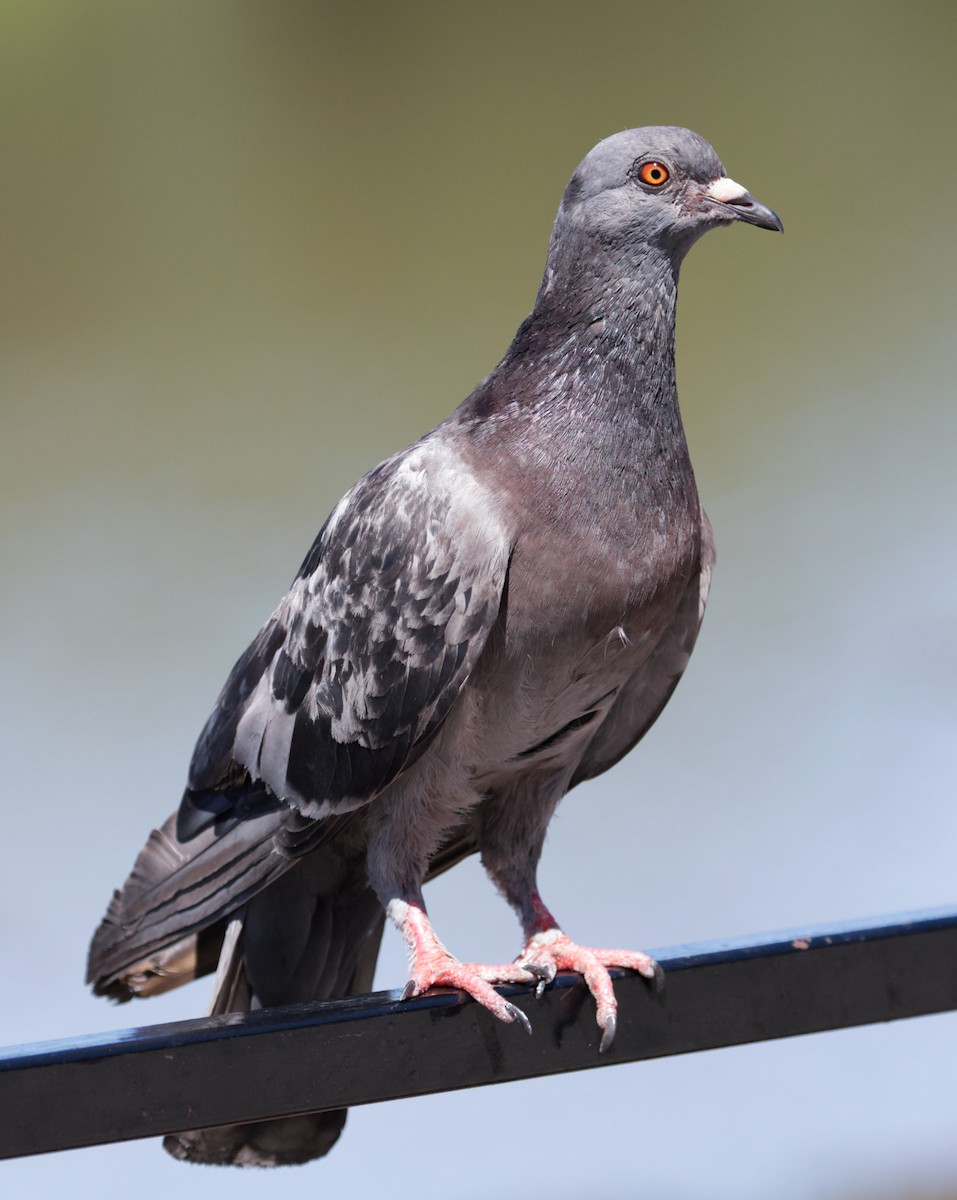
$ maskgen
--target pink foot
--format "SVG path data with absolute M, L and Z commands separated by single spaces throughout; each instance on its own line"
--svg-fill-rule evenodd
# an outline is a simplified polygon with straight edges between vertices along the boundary
M 416 996 L 433 987 L 449 987 L 463 990 L 499 1019 L 509 1023 L 517 1021 L 531 1034 L 532 1030 L 528 1017 L 519 1009 L 497 993 L 492 985 L 513 983 L 534 984 L 538 977 L 518 962 L 493 966 L 458 962 L 438 940 L 424 911 L 410 904 L 399 926 L 412 951 L 411 977 L 402 993 L 403 1000 Z
M 518 1021 L 528 1033 L 532 1032 L 531 1024 L 526 1014 L 495 991 L 493 984 L 517 983 L 531 984 L 536 982 L 536 976 L 516 963 L 492 966 L 479 964 L 459 963 L 449 954 L 439 963 L 431 956 L 427 965 L 417 961 L 413 963 L 410 979 L 402 992 L 402 999 L 408 999 L 424 992 L 433 987 L 445 987 L 463 990 L 495 1016 L 506 1022 Z
M 537 992 L 540 996 L 547 983 L 551 982 L 559 970 L 569 970 L 581 974 L 596 1002 L 597 1022 L 602 1031 L 599 1052 L 605 1052 L 613 1042 L 617 1026 L 617 1003 L 608 967 L 631 969 L 657 983 L 661 981 L 661 970 L 650 956 L 637 951 L 591 949 L 577 945 L 555 926 L 535 934 L 528 941 L 517 963 L 539 979 Z

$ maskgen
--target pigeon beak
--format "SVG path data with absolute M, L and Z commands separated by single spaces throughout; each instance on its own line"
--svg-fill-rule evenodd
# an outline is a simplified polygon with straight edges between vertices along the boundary
M 740 220 L 758 227 L 783 232 L 783 223 L 773 210 L 755 200 L 745 188 L 728 177 L 721 177 L 709 184 L 704 193 L 705 197 L 718 203 L 729 210 L 728 215 L 729 219 Z

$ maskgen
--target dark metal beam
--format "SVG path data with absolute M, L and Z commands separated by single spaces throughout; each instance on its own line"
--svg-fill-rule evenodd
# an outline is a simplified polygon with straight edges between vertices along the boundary
M 462 1002 L 458 993 L 444 991 L 401 1003 L 396 992 L 116 1032 L 0 1051 L 0 1158 L 163 1134 L 184 1129 L 380 1101 L 957 1009 L 957 910 L 902 915 L 888 920 L 666 949 L 658 954 L 668 982 L 657 994 L 639 977 L 625 974 L 615 982 L 621 1010 L 615 1045 L 600 1056 L 593 1004 L 576 975 L 560 976 L 539 1001 L 526 989 L 503 989 L 532 1019 L 533 1037 L 501 1023 L 473 1002 Z

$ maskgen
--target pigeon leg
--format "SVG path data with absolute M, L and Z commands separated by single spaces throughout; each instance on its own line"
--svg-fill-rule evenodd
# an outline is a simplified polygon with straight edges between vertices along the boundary
M 605 1052 L 613 1042 L 617 1024 L 617 1003 L 608 967 L 631 969 L 659 985 L 662 978 L 661 969 L 649 955 L 637 951 L 593 949 L 580 946 L 567 937 L 543 902 L 536 889 L 528 897 L 525 924 L 526 944 L 515 962 L 538 978 L 538 995 L 561 969 L 581 973 L 596 1003 L 598 1025 L 603 1030 L 599 1050 Z
M 481 814 L 481 839 L 482 861 L 490 877 L 521 920 L 526 944 L 515 962 L 536 979 L 539 995 L 561 969 L 581 974 L 596 1003 L 598 1024 L 602 1032 L 600 1051 L 609 1049 L 616 1033 L 617 1005 L 609 968 L 629 968 L 660 984 L 661 970 L 648 955 L 635 951 L 594 949 L 579 946 L 568 938 L 544 903 L 537 889 L 536 873 L 547 825 L 566 783 L 560 775 L 557 782 L 543 774 L 535 788 L 526 785 L 520 796 L 507 792 L 485 802 Z
M 433 987 L 445 987 L 463 990 L 497 1017 L 506 1022 L 518 1021 L 531 1034 L 531 1026 L 525 1014 L 495 991 L 493 984 L 510 983 L 534 984 L 539 976 L 517 962 L 492 966 L 458 962 L 436 936 L 421 899 L 418 903 L 394 899 L 387 906 L 387 913 L 396 925 L 410 949 L 410 979 L 402 994 L 403 1000 L 418 995 Z

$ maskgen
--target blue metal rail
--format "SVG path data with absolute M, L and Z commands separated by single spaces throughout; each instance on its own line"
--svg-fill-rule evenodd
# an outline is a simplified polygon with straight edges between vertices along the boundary
M 657 953 L 667 984 L 656 993 L 638 976 L 622 973 L 615 984 L 620 1006 L 617 1038 L 609 1053 L 599 1055 L 593 1003 L 577 975 L 560 975 L 538 1000 L 528 988 L 502 989 L 532 1020 L 533 1035 L 503 1024 L 456 992 L 440 991 L 402 1003 L 396 992 L 162 1025 L 0 1050 L 0 1159 L 157 1135 L 180 1130 L 374 1102 L 940 1012 L 957 1008 L 957 910 L 938 910 L 864 922 L 665 949 Z

